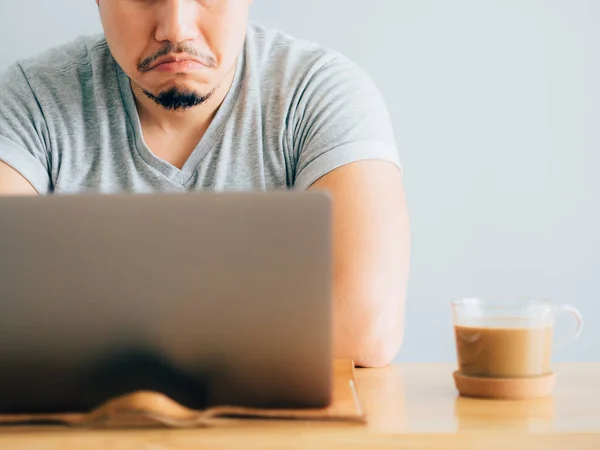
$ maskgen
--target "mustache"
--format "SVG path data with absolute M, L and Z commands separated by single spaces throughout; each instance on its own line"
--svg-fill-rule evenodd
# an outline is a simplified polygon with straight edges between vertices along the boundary
M 158 59 L 169 54 L 185 54 L 200 60 L 205 65 L 210 68 L 216 68 L 217 62 L 215 58 L 209 55 L 207 55 L 199 51 L 187 44 L 169 44 L 158 52 L 144 59 L 138 66 L 138 70 L 141 72 L 148 72 L 153 63 Z

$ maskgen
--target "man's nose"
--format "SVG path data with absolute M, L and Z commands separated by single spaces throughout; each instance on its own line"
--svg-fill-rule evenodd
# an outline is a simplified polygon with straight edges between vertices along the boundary
M 163 0 L 158 11 L 157 26 L 155 38 L 158 42 L 163 42 L 180 43 L 197 39 L 200 33 L 198 25 L 200 10 L 200 4 L 195 0 Z

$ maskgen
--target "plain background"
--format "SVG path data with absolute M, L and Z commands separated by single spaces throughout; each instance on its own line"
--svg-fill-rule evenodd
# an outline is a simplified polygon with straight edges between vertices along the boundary
M 403 163 L 413 231 L 412 277 L 408 296 L 405 344 L 398 358 L 402 361 L 452 361 L 455 356 L 449 301 L 465 296 L 536 296 L 572 304 L 581 310 L 587 323 L 582 338 L 556 354 L 561 360 L 600 360 L 600 217 L 598 201 L 600 197 L 600 3 L 596 0 L 338 0 L 255 0 L 253 20 L 336 49 L 348 55 L 372 75 L 387 100 L 393 120 Z M 94 0 L 26 0 L 0 2 L 0 72 L 16 59 L 34 54 L 82 35 L 102 31 Z M 566 333 L 571 323 L 565 320 L 563 328 Z

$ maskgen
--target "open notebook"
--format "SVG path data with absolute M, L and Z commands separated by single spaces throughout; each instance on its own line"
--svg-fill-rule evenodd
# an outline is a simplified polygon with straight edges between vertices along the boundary
M 160 393 L 150 392 L 137 392 L 111 400 L 88 414 L 68 414 L 0 416 L 0 426 L 47 425 L 93 428 L 100 427 L 122 427 L 163 426 L 177 428 L 189 428 L 218 425 L 220 422 L 244 418 L 267 419 L 365 422 L 365 416 L 357 395 L 354 376 L 354 363 L 346 360 L 337 360 L 334 364 L 333 402 L 329 407 L 320 409 L 278 410 L 223 406 L 215 407 L 202 411 L 191 410 L 173 401 Z

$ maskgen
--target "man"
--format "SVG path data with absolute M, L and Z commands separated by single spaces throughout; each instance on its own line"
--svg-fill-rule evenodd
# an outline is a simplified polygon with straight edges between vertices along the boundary
M 404 301 L 408 276 L 409 230 L 403 187 L 393 132 L 383 100 L 371 80 L 358 67 L 337 53 L 248 22 L 251 0 L 97 0 L 104 36 L 85 37 L 12 66 L 0 81 L 0 195 L 94 192 L 137 192 L 292 188 L 329 190 L 334 200 L 334 346 L 336 356 L 351 358 L 364 367 L 389 364 L 401 346 L 403 332 Z

